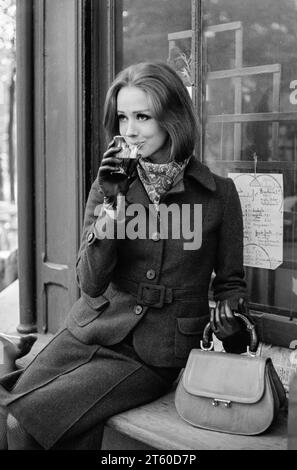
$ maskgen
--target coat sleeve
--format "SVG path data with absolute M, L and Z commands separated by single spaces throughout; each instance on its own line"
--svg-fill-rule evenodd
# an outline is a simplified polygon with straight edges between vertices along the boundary
M 226 201 L 221 225 L 219 230 L 215 270 L 216 276 L 213 283 L 214 297 L 215 301 L 228 299 L 229 305 L 233 311 L 238 311 L 238 302 L 240 298 L 248 300 L 243 263 L 243 220 L 241 206 L 238 194 L 234 183 L 232 179 L 228 178 L 227 183 Z M 224 349 L 228 352 L 240 353 L 245 351 L 249 340 L 248 332 L 242 331 L 228 338 L 223 343 Z
M 225 205 L 221 224 L 219 228 L 217 249 L 215 267 L 215 278 L 213 283 L 214 297 L 215 301 L 228 299 L 231 309 L 237 309 L 238 301 L 240 297 L 247 299 L 247 294 L 244 269 L 243 266 L 243 220 L 241 206 L 238 194 L 233 180 L 227 178 L 227 193 Z
M 82 293 L 92 297 L 96 297 L 102 294 L 106 289 L 110 281 L 114 269 L 117 262 L 117 251 L 116 240 L 107 238 L 101 239 L 97 239 L 95 226 L 101 207 L 102 209 L 104 195 L 96 178 L 92 186 L 88 198 L 85 210 L 83 229 L 80 247 L 76 263 L 76 269 L 77 281 Z

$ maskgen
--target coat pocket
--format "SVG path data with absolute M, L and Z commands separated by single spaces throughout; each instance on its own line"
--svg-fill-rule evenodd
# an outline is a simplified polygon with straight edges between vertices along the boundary
M 188 318 L 188 317 L 177 318 L 176 322 L 175 337 L 175 356 L 179 358 L 185 358 L 190 354 L 191 349 L 196 348 L 200 348 L 200 341 L 202 338 L 203 331 L 205 326 L 209 320 L 209 315 L 204 316 Z
M 87 325 L 97 318 L 106 308 L 109 304 L 109 300 L 108 300 L 102 295 L 95 298 L 87 297 L 84 294 L 73 306 L 70 313 L 76 324 L 82 327 Z

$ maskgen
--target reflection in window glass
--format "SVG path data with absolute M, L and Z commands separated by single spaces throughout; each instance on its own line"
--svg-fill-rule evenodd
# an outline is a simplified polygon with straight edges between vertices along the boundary
M 234 151 L 234 123 L 229 123 L 219 122 L 217 123 L 208 123 L 205 130 L 206 139 L 206 143 L 205 152 L 212 156 L 213 160 L 212 159 L 213 164 L 216 160 L 229 160 Z M 211 163 L 209 158 L 208 164 Z
M 275 312 L 297 316 L 297 118 L 297 4 L 296 0 L 225 0 L 205 0 L 203 4 L 204 34 L 207 79 L 205 104 L 206 122 L 204 141 L 204 159 L 212 170 L 225 176 L 230 172 L 239 173 L 247 173 L 282 174 L 284 186 L 283 203 L 283 231 L 280 241 L 283 245 L 283 258 L 280 266 L 275 269 L 267 269 L 258 266 L 246 268 L 251 302 L 270 308 Z
M 273 74 L 267 74 L 263 73 L 263 74 L 252 75 L 242 78 L 242 113 L 256 113 L 273 112 Z
M 223 31 L 218 34 L 211 28 L 204 34 L 207 39 L 207 55 L 209 59 L 208 62 L 208 71 L 215 71 L 228 69 L 232 69 L 235 65 L 235 61 L 236 51 L 235 52 L 234 30 L 228 31 Z M 220 50 L 220 54 L 216 54 L 218 50 Z
M 253 161 L 255 153 L 260 156 L 262 161 L 272 161 L 272 124 L 268 122 L 263 122 L 251 121 L 249 122 L 244 122 L 241 127 L 242 129 L 242 139 L 241 160 L 248 161 Z
M 212 80 L 208 82 L 208 115 L 232 114 L 234 111 L 234 81 L 229 78 L 222 78 L 218 79 Z
M 261 121 L 274 122 L 273 129 L 273 154 L 270 158 L 274 160 L 279 159 L 277 138 L 279 134 L 279 123 L 286 119 L 294 120 L 297 109 L 297 74 L 296 53 L 297 31 L 297 8 L 295 0 L 287 0 L 280 2 L 276 0 L 252 0 L 248 2 L 232 0 L 204 0 L 204 36 L 207 61 L 208 82 L 207 103 L 207 115 L 242 114 L 251 114 L 241 118 L 240 122 Z M 240 159 L 241 152 L 238 147 L 242 145 L 242 140 L 237 138 L 237 146 L 234 150 L 233 160 Z M 258 159 L 269 160 L 269 155 L 257 151 Z M 237 133 L 243 135 L 241 125 L 237 125 Z M 294 162 L 294 151 L 289 159 Z M 269 142 L 264 147 L 269 148 Z M 254 115 L 265 114 L 260 117 Z
M 162 60 L 166 62 L 168 60 L 181 75 L 186 83 L 191 74 L 190 66 L 191 41 L 185 32 L 191 31 L 191 0 L 151 0 L 146 2 L 137 0 L 123 0 L 122 25 L 122 60 L 119 60 L 118 68 L 120 69 L 137 62 Z M 170 41 L 168 35 L 178 36 Z

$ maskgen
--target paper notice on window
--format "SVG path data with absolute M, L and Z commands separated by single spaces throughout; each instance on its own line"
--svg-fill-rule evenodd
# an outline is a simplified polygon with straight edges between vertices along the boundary
M 232 178 L 236 186 L 240 199 L 242 208 L 244 223 L 244 265 L 247 266 L 274 270 L 283 263 L 283 174 L 277 174 L 232 173 L 229 173 L 228 177 Z

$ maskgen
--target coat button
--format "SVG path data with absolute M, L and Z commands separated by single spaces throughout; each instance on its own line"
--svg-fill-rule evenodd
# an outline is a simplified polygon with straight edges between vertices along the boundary
M 143 309 L 144 308 L 140 305 L 136 305 L 134 308 L 134 311 L 136 315 L 138 315 L 142 313 Z
M 155 270 L 151 269 L 147 271 L 146 276 L 147 279 L 152 280 L 156 277 L 156 273 Z
M 87 241 L 90 245 L 91 244 L 95 237 L 95 234 L 92 232 L 90 232 L 87 236 Z
M 159 241 L 160 239 L 160 233 L 158 232 L 154 232 L 152 235 L 152 240 L 155 241 Z

